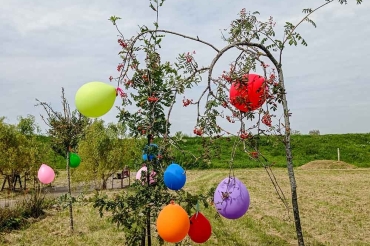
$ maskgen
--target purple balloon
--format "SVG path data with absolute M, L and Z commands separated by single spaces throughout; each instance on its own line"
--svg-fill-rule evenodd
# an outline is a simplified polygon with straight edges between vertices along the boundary
M 237 219 L 243 216 L 247 211 L 249 207 L 250 203 L 250 196 L 248 191 L 245 185 L 238 179 L 234 177 L 228 177 L 221 181 L 215 190 L 214 197 L 214 203 L 219 213 L 224 217 L 228 219 Z

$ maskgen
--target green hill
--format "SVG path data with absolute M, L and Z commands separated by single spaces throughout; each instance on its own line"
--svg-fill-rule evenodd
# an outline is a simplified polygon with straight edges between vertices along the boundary
M 310 135 L 292 135 L 292 142 L 293 162 L 295 166 L 300 166 L 314 160 L 337 160 L 337 148 L 340 148 L 340 160 L 354 165 L 358 167 L 370 167 L 370 134 L 340 134 L 336 135 L 320 135 L 316 136 Z M 208 168 L 206 167 L 215 168 L 228 167 L 228 162 L 230 159 L 232 148 L 235 138 L 220 138 L 215 141 L 216 148 L 211 155 L 211 164 L 200 162 L 188 165 L 188 168 L 193 167 Z M 277 137 L 261 137 L 259 144 L 261 152 L 269 162 L 274 162 L 275 166 L 282 167 L 286 166 L 285 152 L 283 143 L 278 141 Z M 262 165 L 251 158 L 243 152 L 243 147 L 240 145 L 237 149 L 234 162 L 234 167 L 259 167 Z M 182 148 L 192 153 L 197 156 L 201 155 L 202 143 L 202 139 L 198 137 L 196 138 L 185 138 L 185 142 L 182 144 Z M 177 154 L 177 158 L 185 162 L 191 157 Z
M 300 166 L 314 160 L 337 160 L 337 148 L 340 148 L 340 160 L 354 165 L 358 167 L 370 167 L 370 134 L 338 134 L 334 135 L 320 135 L 316 136 L 310 135 L 292 135 L 292 142 L 293 161 L 295 166 Z M 204 155 L 203 143 L 209 140 L 198 137 L 184 137 L 180 147 L 188 153 L 183 154 L 178 151 L 174 150 L 174 161 L 182 165 L 187 169 L 198 168 L 227 168 L 235 138 L 229 138 L 223 137 L 215 140 L 214 147 L 208 154 L 210 157 L 210 163 L 206 163 L 201 160 L 194 162 L 189 152 L 196 156 L 200 156 Z M 284 146 L 276 137 L 261 137 L 259 143 L 261 152 L 269 162 L 274 162 L 277 167 L 285 167 L 286 164 Z M 241 168 L 246 167 L 248 168 L 259 167 L 262 165 L 251 158 L 243 152 L 243 148 L 240 144 L 236 151 L 234 163 L 234 167 Z M 58 168 L 65 169 L 65 159 L 60 156 L 55 156 L 55 163 Z M 42 141 L 49 141 L 47 137 L 41 137 Z

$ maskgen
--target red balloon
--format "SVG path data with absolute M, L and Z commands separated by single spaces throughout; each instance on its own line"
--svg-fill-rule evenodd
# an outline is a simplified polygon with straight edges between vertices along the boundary
M 264 84 L 264 77 L 260 76 L 256 74 L 249 74 L 248 76 L 244 74 L 242 81 L 246 83 L 245 79 L 248 78 L 247 85 L 242 85 L 239 81 L 239 83 L 233 82 L 230 88 L 230 103 L 234 106 L 241 111 L 245 112 L 252 111 L 262 106 L 266 99 L 265 93 L 266 91 Z
M 207 241 L 210 237 L 212 232 L 211 224 L 208 220 L 202 213 L 198 212 L 198 214 L 194 214 L 190 219 L 190 228 L 188 234 L 192 241 L 196 242 L 197 243 L 203 243 Z

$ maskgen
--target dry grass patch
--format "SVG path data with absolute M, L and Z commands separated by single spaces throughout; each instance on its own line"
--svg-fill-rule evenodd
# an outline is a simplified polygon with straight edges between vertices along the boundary
M 353 169 L 358 168 L 355 166 L 342 161 L 324 160 L 318 160 L 316 161 L 312 161 L 306 164 L 299 167 L 299 169 L 307 170 L 308 169 Z
M 59 211 L 49 211 L 46 218 L 32 225 L 27 229 L 15 232 L 5 235 L 3 243 L 11 245 L 82 245 L 101 245 L 107 242 L 109 243 L 105 245 L 123 245 L 123 234 L 113 226 L 105 219 L 100 219 L 96 210 L 89 205 L 85 206 L 75 206 L 74 214 L 75 218 L 75 226 L 76 230 L 71 234 L 69 230 L 69 217 L 68 210 Z
M 368 191 L 370 184 L 370 169 L 350 169 L 348 170 L 296 170 L 297 185 L 302 224 L 307 245 L 358 245 L 370 245 L 370 198 Z M 251 206 L 247 214 L 238 220 L 215 219 L 215 208 L 201 210 L 210 219 L 213 227 L 213 234 L 211 238 L 205 245 L 276 245 L 297 245 L 293 220 L 291 212 L 287 211 L 277 196 L 266 172 L 262 169 L 235 170 L 235 175 L 245 183 L 250 192 L 251 198 Z M 10 245 L 102 245 L 106 246 L 115 245 L 124 245 L 124 236 L 116 227 L 108 222 L 106 218 L 99 218 L 98 211 L 92 208 L 92 203 L 75 205 L 75 220 L 76 232 L 69 234 L 68 229 L 68 211 L 66 210 L 60 212 L 50 211 L 50 215 L 26 229 L 4 235 L 3 244 Z M 211 187 L 215 186 L 228 175 L 228 170 L 208 170 L 204 171 L 187 171 L 188 179 L 184 189 L 197 193 L 205 192 Z M 286 169 L 273 169 L 276 177 L 289 201 L 290 188 Z M 185 245 L 194 245 L 187 239 Z

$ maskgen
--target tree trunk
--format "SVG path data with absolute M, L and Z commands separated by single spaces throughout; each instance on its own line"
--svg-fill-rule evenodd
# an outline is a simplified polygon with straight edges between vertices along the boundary
M 146 237 L 145 228 L 142 233 L 141 242 L 141 246 L 145 246 Z
M 70 172 L 70 164 L 69 166 L 70 158 L 70 153 L 68 149 L 66 154 L 67 158 L 67 176 L 68 186 L 69 202 L 69 206 L 70 224 L 70 228 L 72 231 L 74 230 L 73 215 L 72 196 L 71 191 Z
M 147 216 L 147 226 L 146 230 L 147 232 L 147 236 L 148 246 L 150 246 L 152 245 L 151 240 L 151 233 L 150 222 L 151 220 L 150 207 L 148 207 Z M 149 166 L 151 162 L 150 160 L 149 162 L 149 152 L 146 153 L 148 157 L 146 177 L 147 181 L 148 188 L 150 188 L 150 171 Z M 148 139 L 148 151 L 151 142 L 152 136 L 150 133 L 147 137 Z
M 102 181 L 102 185 L 101 186 L 102 190 L 106 190 L 107 188 L 107 177 L 106 179 L 103 175 Z
M 291 136 L 290 121 L 290 115 L 285 92 L 284 78 L 282 68 L 278 69 L 279 77 L 279 82 L 284 90 L 282 101 L 283 108 L 284 112 L 285 130 L 285 137 L 284 139 L 286 155 L 288 173 L 290 182 L 291 190 L 291 195 L 293 212 L 294 218 L 297 237 L 298 243 L 299 246 L 304 246 L 304 239 L 301 226 L 299 210 L 297 193 L 296 188 L 297 187 L 294 172 L 292 156 L 290 134 Z

